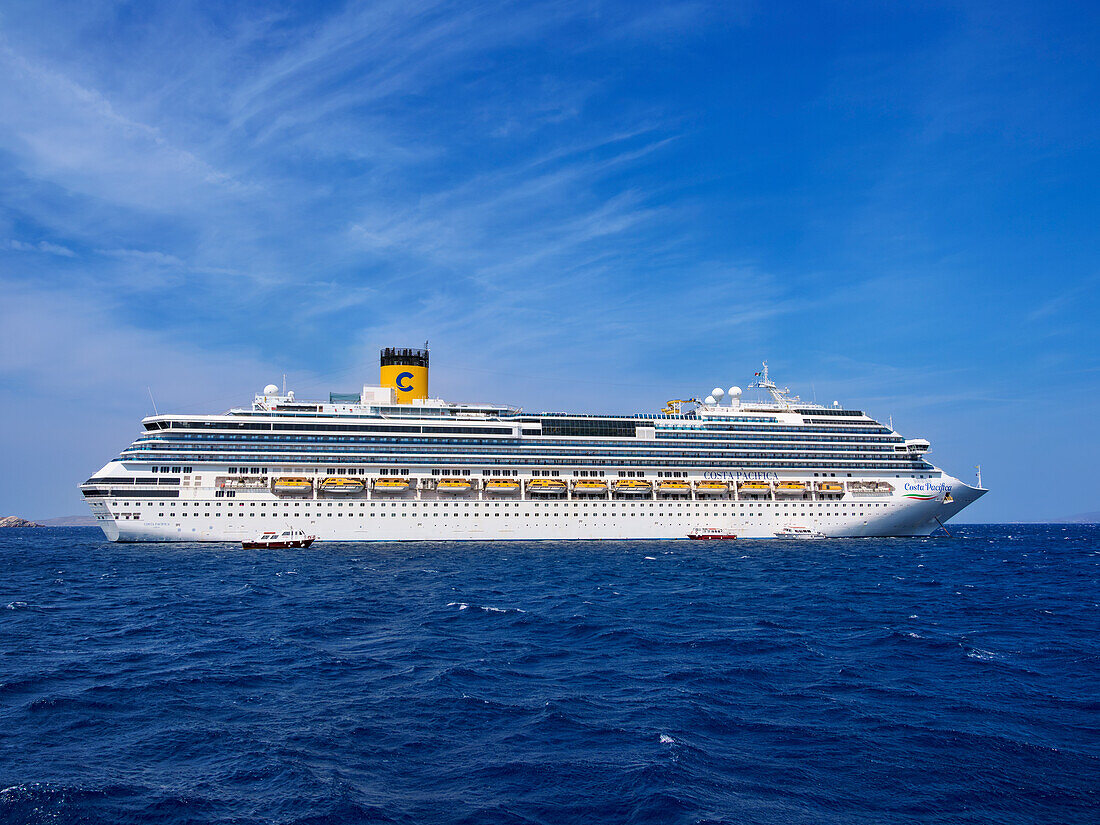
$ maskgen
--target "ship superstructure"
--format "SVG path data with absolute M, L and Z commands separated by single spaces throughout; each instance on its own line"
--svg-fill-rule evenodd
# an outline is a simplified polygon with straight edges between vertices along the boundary
M 669 402 L 661 413 L 617 416 L 527 412 L 507 405 L 448 403 L 428 396 L 428 350 L 383 349 L 380 386 L 364 386 L 359 394 L 331 394 L 327 400 L 301 400 L 271 384 L 246 407 L 215 415 L 154 415 L 143 419 L 143 434 L 80 488 L 108 539 L 123 541 L 240 541 L 265 530 L 300 529 L 324 541 L 683 538 L 701 528 L 716 528 L 746 538 L 770 538 L 789 528 L 806 528 L 830 536 L 927 536 L 986 491 L 950 476 L 924 459 L 930 442 L 905 438 L 861 411 L 805 403 L 770 381 L 766 364 L 750 387 L 767 395 L 763 402 L 744 402 L 740 388 L 715 389 L 705 399 Z

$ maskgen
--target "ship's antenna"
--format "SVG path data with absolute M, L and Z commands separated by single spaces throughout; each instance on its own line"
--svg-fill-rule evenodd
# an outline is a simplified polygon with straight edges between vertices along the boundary
M 892 421 L 892 415 L 888 415 L 889 426 L 892 431 L 894 430 L 894 429 Z
M 147 391 L 148 391 L 151 402 L 154 409 L 154 414 L 159 415 L 156 404 L 151 391 L 151 387 L 147 387 Z
M 982 487 L 981 466 L 976 464 L 977 478 L 977 485 L 980 490 Z
M 284 373 L 282 377 L 282 395 L 285 396 L 286 394 L 286 374 Z

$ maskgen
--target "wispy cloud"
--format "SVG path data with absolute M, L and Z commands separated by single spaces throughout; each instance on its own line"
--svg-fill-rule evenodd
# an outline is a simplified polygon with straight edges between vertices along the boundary
M 22 252 L 37 252 L 71 258 L 76 257 L 76 253 L 72 250 L 64 246 L 46 241 L 40 241 L 36 243 L 30 243 L 18 240 L 12 240 L 8 243 L 11 249 Z

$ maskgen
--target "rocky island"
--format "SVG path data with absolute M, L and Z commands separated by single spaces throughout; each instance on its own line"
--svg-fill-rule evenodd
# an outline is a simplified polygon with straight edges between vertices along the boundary
M 33 528 L 43 526 L 35 522 L 13 516 L 0 517 L 0 528 Z

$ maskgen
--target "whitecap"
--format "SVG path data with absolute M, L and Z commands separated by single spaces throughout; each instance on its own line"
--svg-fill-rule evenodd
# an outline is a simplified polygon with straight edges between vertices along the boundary
M 967 652 L 967 657 L 983 661 L 991 661 L 1001 658 L 999 654 L 991 651 L 976 648 Z
M 644 557 L 645 560 L 656 560 L 655 557 L 649 556 Z
M 659 741 L 661 744 L 668 745 L 675 744 L 675 740 L 670 736 L 666 734 L 662 733 L 659 737 Z

